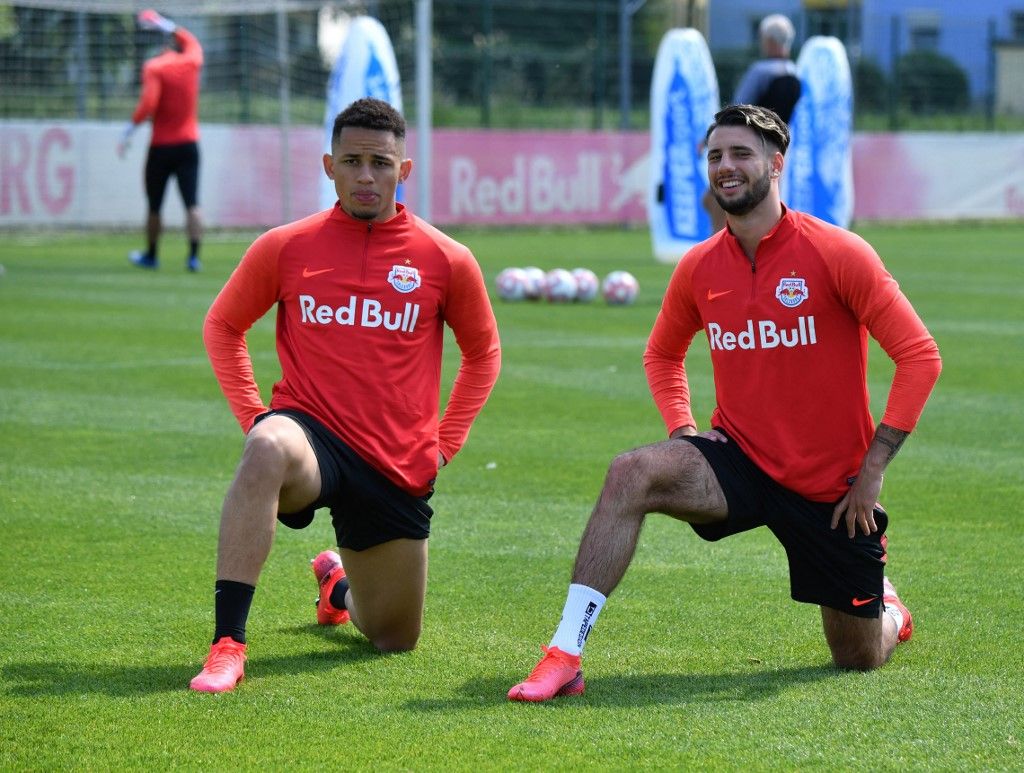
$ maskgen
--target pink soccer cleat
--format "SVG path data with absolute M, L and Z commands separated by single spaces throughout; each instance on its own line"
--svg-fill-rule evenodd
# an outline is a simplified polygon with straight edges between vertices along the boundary
M 247 646 L 226 636 L 213 643 L 201 672 L 190 681 L 190 689 L 205 692 L 223 692 L 232 690 L 244 677 L 244 667 Z
M 581 695 L 584 691 L 584 681 L 580 656 L 567 654 L 555 646 L 547 647 L 541 646 L 544 656 L 534 668 L 526 680 L 514 686 L 508 693 L 508 699 L 515 701 L 538 702 L 549 700 L 555 697 Z
M 317 622 L 321 625 L 338 625 L 348 623 L 350 616 L 347 609 L 338 609 L 332 605 L 330 601 L 331 593 L 338 581 L 344 579 L 346 575 L 338 553 L 332 550 L 324 550 L 311 561 L 312 569 L 319 586 L 319 595 L 316 601 L 317 613 Z
M 884 590 L 883 599 L 884 604 L 896 606 L 902 614 L 903 618 L 903 622 L 898 632 L 898 642 L 904 642 L 910 639 L 912 635 L 913 629 L 912 617 L 910 612 L 900 599 L 892 583 L 888 577 L 883 577 L 883 586 Z

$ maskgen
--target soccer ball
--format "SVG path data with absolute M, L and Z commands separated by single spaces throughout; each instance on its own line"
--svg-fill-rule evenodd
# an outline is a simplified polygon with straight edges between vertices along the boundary
M 598 278 L 594 272 L 585 268 L 575 268 L 571 272 L 577 283 L 576 300 L 582 302 L 591 302 L 596 296 L 599 289 L 599 282 Z
M 526 276 L 526 285 L 525 298 L 532 300 L 538 300 L 543 294 L 546 277 L 545 272 L 540 268 L 533 266 L 528 266 L 523 269 Z
M 639 286 L 635 277 L 628 272 L 619 270 L 610 272 L 604 279 L 602 283 L 602 294 L 608 304 L 613 305 L 628 305 L 634 302 L 638 294 Z
M 544 285 L 544 296 L 551 302 L 568 302 L 575 299 L 577 291 L 577 283 L 572 273 L 564 269 L 556 268 L 546 274 Z
M 501 271 L 496 278 L 495 282 L 498 295 L 503 301 L 519 301 L 526 297 L 528 282 L 527 274 L 520 268 L 510 267 Z

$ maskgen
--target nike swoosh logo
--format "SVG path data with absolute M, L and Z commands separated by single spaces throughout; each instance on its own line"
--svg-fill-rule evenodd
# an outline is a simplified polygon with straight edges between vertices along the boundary
M 302 274 L 302 278 L 309 278 L 325 273 L 330 272 L 334 270 L 334 268 L 329 268 L 318 270 L 311 271 L 307 268 L 304 268 Z
M 728 290 L 716 292 L 713 292 L 709 289 L 707 293 L 707 299 L 709 302 L 714 300 L 719 297 L 726 295 L 734 291 L 732 289 Z
M 854 607 L 859 607 L 870 603 L 878 598 L 877 596 L 874 596 L 863 599 L 854 598 L 850 601 Z

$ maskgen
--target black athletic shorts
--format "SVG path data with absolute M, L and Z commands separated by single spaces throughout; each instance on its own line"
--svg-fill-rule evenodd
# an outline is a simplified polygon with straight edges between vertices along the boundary
M 721 523 L 691 526 L 702 539 L 713 541 L 761 526 L 767 526 L 784 547 L 788 558 L 792 599 L 829 607 L 855 616 L 872 618 L 879 617 L 882 602 L 884 566 L 881 538 L 887 528 L 888 516 L 877 504 L 873 513 L 879 531 L 867 536 L 858 530 L 853 540 L 848 537 L 844 519 L 835 530 L 830 527 L 834 504 L 811 501 L 778 484 L 752 462 L 733 440 L 723 443 L 696 436 L 680 438 L 692 443 L 708 461 L 725 495 L 728 509 L 727 520 Z
M 181 196 L 186 209 L 196 206 L 197 202 L 199 159 L 198 143 L 190 142 L 181 144 L 172 145 L 150 146 L 145 167 L 145 184 L 150 214 L 158 214 L 162 206 L 167 184 L 171 175 L 176 177 Z
M 338 546 L 360 551 L 397 538 L 426 539 L 430 532 L 430 522 L 433 512 L 427 501 L 430 495 L 418 497 L 403 490 L 367 463 L 352 449 L 319 421 L 300 411 L 280 408 L 257 417 L 257 423 L 270 415 L 283 415 L 293 419 L 302 427 L 318 460 L 322 483 L 320 497 L 304 511 L 289 514 L 279 513 L 278 520 L 288 528 L 303 529 L 312 522 L 315 510 L 326 507 L 330 509 Z

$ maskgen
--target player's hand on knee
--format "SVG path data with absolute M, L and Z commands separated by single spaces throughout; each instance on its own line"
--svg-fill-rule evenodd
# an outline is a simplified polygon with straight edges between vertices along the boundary
M 848 537 L 854 539 L 858 528 L 865 536 L 877 531 L 877 524 L 874 517 L 874 505 L 877 496 L 863 497 L 864 492 L 851 488 L 834 509 L 830 528 L 837 528 L 841 519 L 845 521 Z
M 729 438 L 720 431 L 712 429 L 705 432 L 699 433 L 698 436 L 717 442 L 727 443 Z

